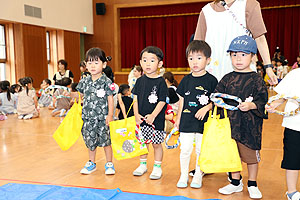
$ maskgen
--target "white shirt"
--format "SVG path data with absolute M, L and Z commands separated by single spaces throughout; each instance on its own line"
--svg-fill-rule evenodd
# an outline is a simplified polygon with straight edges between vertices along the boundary
M 274 90 L 279 94 L 281 94 L 300 97 L 300 86 L 299 88 L 300 82 L 300 68 L 293 70 L 285 76 L 285 78 L 276 86 Z M 294 116 L 288 116 L 283 118 L 283 121 L 282 126 L 293 130 L 300 131 L 300 113 L 299 113 Z M 288 112 L 292 111 L 298 108 L 299 104 L 294 100 L 288 100 L 286 105 L 285 107 L 285 111 Z

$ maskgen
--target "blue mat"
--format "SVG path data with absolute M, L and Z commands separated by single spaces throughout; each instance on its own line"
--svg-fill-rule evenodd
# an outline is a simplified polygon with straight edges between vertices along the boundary
M 155 195 L 151 195 L 135 193 L 131 193 L 123 192 L 119 189 L 106 190 L 100 189 L 81 188 L 71 187 L 67 187 L 51 185 L 42 185 L 24 184 L 10 183 L 0 187 L 0 200 L 128 200 L 158 200 L 193 200 L 182 196 L 173 196 L 171 197 Z

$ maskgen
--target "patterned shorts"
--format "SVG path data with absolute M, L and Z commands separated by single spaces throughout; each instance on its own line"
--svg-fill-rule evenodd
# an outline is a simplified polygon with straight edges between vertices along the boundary
M 111 142 L 109 130 L 105 123 L 105 120 L 90 119 L 88 120 L 84 120 L 83 126 L 82 129 L 82 135 L 87 148 L 93 151 L 95 150 L 97 146 L 102 147 L 103 147 L 111 145 Z
M 140 125 L 141 131 L 141 133 L 145 140 L 152 140 L 152 144 L 160 144 L 164 142 L 164 137 L 165 131 L 161 130 L 154 130 L 151 126 L 143 125 L 141 127 Z

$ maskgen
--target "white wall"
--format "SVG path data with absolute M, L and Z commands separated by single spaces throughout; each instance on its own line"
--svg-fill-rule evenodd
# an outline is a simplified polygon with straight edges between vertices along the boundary
M 93 4 L 92 0 L 0 0 L 0 20 L 5 20 L 22 23 L 35 25 L 52 28 L 66 30 L 83 33 L 83 27 L 86 26 L 88 31 L 85 33 L 93 34 Z M 42 19 L 26 16 L 24 10 L 24 4 L 32 6 L 42 8 Z

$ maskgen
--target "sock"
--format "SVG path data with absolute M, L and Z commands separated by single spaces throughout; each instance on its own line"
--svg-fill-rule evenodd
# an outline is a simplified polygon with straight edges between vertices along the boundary
M 292 196 L 296 193 L 298 192 L 296 190 L 295 192 L 289 193 L 287 194 L 290 199 L 292 199 Z
M 140 159 L 140 165 L 147 165 L 147 159 Z
M 154 167 L 157 167 L 161 168 L 161 166 L 162 162 L 160 161 L 155 161 L 154 163 Z
M 240 184 L 240 180 L 234 179 L 232 179 L 231 182 L 232 185 L 237 186 Z
M 248 187 L 254 186 L 257 187 L 257 182 L 256 181 L 252 181 L 248 180 Z
M 231 181 L 232 179 L 232 173 L 230 172 L 228 172 L 228 176 Z M 242 179 L 242 175 L 240 175 L 240 181 Z

